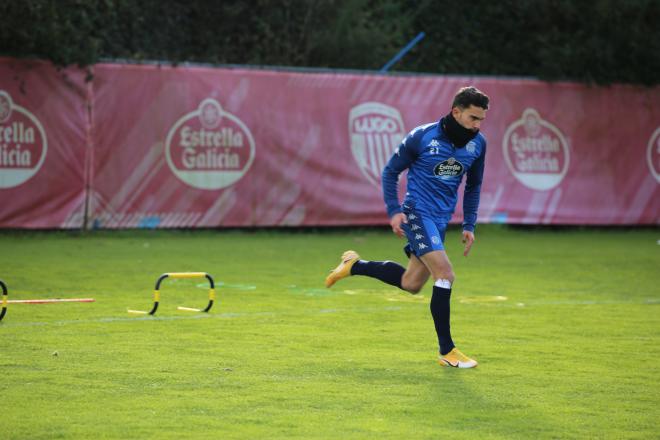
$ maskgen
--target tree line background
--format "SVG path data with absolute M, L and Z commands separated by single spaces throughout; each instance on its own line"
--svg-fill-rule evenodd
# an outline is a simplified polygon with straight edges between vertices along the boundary
M 453 0 L 247 0 L 10 0 L 0 2 L 0 55 L 47 59 L 60 66 L 75 64 L 82 66 L 109 59 L 162 61 L 176 63 L 186 62 L 378 70 L 420 31 L 427 36 L 390 71 L 441 74 L 530 76 L 548 80 L 573 80 L 597 84 L 624 83 L 654 85 L 660 83 L 660 0 L 473 0 L 466 2 Z

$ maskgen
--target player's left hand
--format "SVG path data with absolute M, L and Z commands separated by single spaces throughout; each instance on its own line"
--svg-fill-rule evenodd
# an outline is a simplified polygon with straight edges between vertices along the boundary
M 474 233 L 470 231 L 463 231 L 462 236 L 462 241 L 464 244 L 464 256 L 466 256 L 467 257 L 469 253 L 473 243 L 474 243 L 475 239 Z

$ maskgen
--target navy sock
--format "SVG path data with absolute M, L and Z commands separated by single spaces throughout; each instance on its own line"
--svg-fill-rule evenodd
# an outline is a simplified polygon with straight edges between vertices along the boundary
M 401 288 L 401 283 L 402 277 L 405 271 L 404 267 L 392 261 L 371 261 L 359 260 L 351 267 L 351 275 L 363 275 L 378 279 L 388 284 Z
M 450 326 L 450 305 L 451 289 L 442 288 L 437 286 L 433 286 L 433 293 L 430 305 L 431 312 L 434 322 L 439 344 L 441 354 L 444 355 L 448 353 L 455 347 L 451 337 Z

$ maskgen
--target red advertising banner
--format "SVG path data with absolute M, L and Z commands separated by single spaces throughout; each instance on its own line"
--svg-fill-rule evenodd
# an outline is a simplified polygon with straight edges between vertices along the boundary
M 627 86 L 593 87 L 571 83 L 547 83 L 534 80 L 435 76 L 388 76 L 373 74 L 320 73 L 176 66 L 97 64 L 92 82 L 85 85 L 83 75 L 72 70 L 64 76 L 43 64 L 23 76 L 27 95 L 12 80 L 13 61 L 0 61 L 0 107 L 28 109 L 43 126 L 43 135 L 35 123 L 28 142 L 27 128 L 31 119 L 19 110 L 0 122 L 0 196 L 12 202 L 0 205 L 0 227 L 81 227 L 85 218 L 89 228 L 372 225 L 387 223 L 380 185 L 381 170 L 404 136 L 416 126 L 435 121 L 449 112 L 454 93 L 463 85 L 475 85 L 491 97 L 491 107 L 481 128 L 489 143 L 478 221 L 535 224 L 660 224 L 660 89 Z M 40 142 L 46 137 L 48 152 L 40 166 Z M 31 161 L 25 165 L 18 157 L 28 151 Z M 462 221 L 460 201 L 453 221 Z M 14 178 L 25 181 L 9 186 Z
M 279 72 L 256 70 L 111 65 L 97 65 L 94 85 L 95 171 L 92 217 L 99 227 L 175 226 L 201 226 L 354 225 L 387 223 L 380 188 L 380 171 L 406 133 L 418 125 L 436 120 L 448 112 L 453 95 L 460 86 L 473 84 L 490 95 L 492 105 L 482 129 L 489 142 L 480 213 L 481 222 L 573 224 L 657 224 L 660 220 L 660 202 L 658 137 L 660 90 L 620 86 L 599 89 L 570 83 L 544 83 L 539 81 L 464 77 L 352 75 L 348 74 Z M 454 221 L 462 220 L 460 204 Z
M 534 81 L 491 80 L 474 81 L 477 85 L 490 93 L 494 102 L 483 129 L 490 141 L 487 159 L 486 181 L 480 211 L 481 221 L 535 224 L 660 224 L 660 183 L 653 169 L 659 166 L 658 146 L 653 134 L 660 126 L 660 88 L 617 86 L 600 88 L 568 83 L 546 83 Z
M 84 219 L 86 158 L 88 150 L 88 118 L 87 113 L 88 91 L 84 72 L 78 69 L 56 70 L 50 63 L 33 61 L 27 62 L 0 58 L 0 228 L 82 228 Z

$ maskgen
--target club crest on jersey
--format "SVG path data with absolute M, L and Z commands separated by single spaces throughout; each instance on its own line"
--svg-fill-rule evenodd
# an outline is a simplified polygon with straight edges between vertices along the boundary
M 465 148 L 466 148 L 467 153 L 473 154 L 476 150 L 476 143 L 473 141 L 469 141 Z
M 438 176 L 442 178 L 454 177 L 462 175 L 464 171 L 464 167 L 461 162 L 452 157 L 437 164 L 434 168 L 434 175 Z
M 352 108 L 349 115 L 349 132 L 353 157 L 366 179 L 376 186 L 380 187 L 382 170 L 399 145 L 405 134 L 402 118 L 398 109 L 376 102 L 366 102 Z

